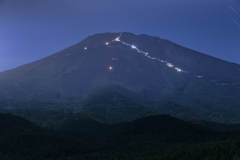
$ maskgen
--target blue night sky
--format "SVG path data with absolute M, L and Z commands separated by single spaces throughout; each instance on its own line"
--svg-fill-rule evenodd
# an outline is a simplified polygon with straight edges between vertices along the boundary
M 77 43 L 87 37 L 96 33 L 113 32 L 131 32 L 135 34 L 146 34 L 166 39 L 181 45 L 224 60 L 240 64 L 240 0 L 144 0 L 0 0 L 0 72 L 43 58 Z

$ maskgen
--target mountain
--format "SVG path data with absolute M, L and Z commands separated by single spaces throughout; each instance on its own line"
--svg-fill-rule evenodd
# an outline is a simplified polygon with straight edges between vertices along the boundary
M 190 49 L 181 46 L 167 40 L 142 34 L 138 35 L 123 32 L 125 33 L 108 33 L 98 34 L 88 37 L 77 44 L 40 60 L 0 73 L 0 96 L 2 100 L 20 100 L 22 101 L 32 99 L 39 100 L 54 99 L 61 100 L 78 99 L 79 103 L 78 108 L 67 105 L 71 109 L 81 111 L 83 106 L 90 97 L 96 97 L 107 89 L 124 96 L 157 112 L 168 113 L 178 117 L 203 119 L 228 123 L 235 123 L 240 122 L 240 84 L 240 65 L 224 61 Z M 7 108 L 9 110 L 16 109 L 12 106 Z M 176 104 L 169 107 L 165 104 Z M 89 110 L 85 107 L 84 111 Z M 145 115 L 149 114 L 148 110 Z

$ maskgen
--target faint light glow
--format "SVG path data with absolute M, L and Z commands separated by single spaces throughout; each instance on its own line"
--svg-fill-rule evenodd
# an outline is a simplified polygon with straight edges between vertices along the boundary
M 237 14 L 239 13 L 230 6 L 229 7 L 230 9 Z
M 174 68 L 179 72 L 182 72 L 182 70 L 178 68 Z
M 195 77 L 202 78 L 203 78 L 203 76 L 197 76 Z
M 106 45 L 109 45 L 108 41 L 107 43 L 106 41 Z
M 112 60 L 118 60 L 118 58 L 112 58 Z
M 110 70 L 114 69 L 110 66 L 109 69 Z
M 132 50 L 133 49 L 136 49 L 137 47 L 133 45 L 131 45 Z
M 171 63 L 167 63 L 168 68 L 169 67 L 173 67 L 173 66 Z
M 87 50 L 87 47 L 83 48 L 86 50 Z
M 118 37 L 114 40 L 116 41 L 120 41 L 120 37 Z

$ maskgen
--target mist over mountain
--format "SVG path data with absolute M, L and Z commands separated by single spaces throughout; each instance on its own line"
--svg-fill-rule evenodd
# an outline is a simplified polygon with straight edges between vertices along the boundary
M 235 123 L 239 122 L 240 105 L 240 65 L 221 60 L 207 55 L 181 46 L 167 40 L 142 34 L 138 35 L 123 32 L 125 33 L 109 33 L 97 34 L 88 37 L 79 43 L 47 57 L 37 61 L 0 73 L 0 95 L 2 99 L 22 101 L 32 99 L 40 101 L 50 99 L 62 100 L 71 98 L 80 100 L 78 111 L 91 111 L 90 115 L 97 115 L 99 109 L 92 109 L 87 101 L 92 101 L 90 97 L 95 97 L 107 90 L 111 93 L 116 93 L 121 95 L 134 102 L 145 105 L 149 110 L 145 112 L 146 114 L 153 113 L 165 113 L 182 118 L 196 118 L 228 123 Z M 146 107 L 140 107 L 139 115 L 143 116 L 143 111 Z M 116 98 L 108 108 L 110 108 L 117 103 L 118 98 Z M 9 110 L 22 107 L 5 107 Z M 106 110 L 106 105 L 96 105 Z M 113 116 L 116 112 L 104 112 L 100 114 L 112 113 Z M 125 113 L 121 108 L 118 113 Z M 67 105 L 70 110 L 74 107 Z M 110 98 L 111 94 L 107 94 Z M 120 104 L 123 108 L 124 104 Z

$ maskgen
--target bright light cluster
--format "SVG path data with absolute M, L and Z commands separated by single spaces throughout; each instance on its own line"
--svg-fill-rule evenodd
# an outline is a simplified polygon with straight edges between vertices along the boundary
M 116 41 L 120 41 L 120 37 L 118 37 L 114 40 Z
M 169 67 L 173 67 L 173 66 L 171 63 L 167 63 L 168 68 Z
M 136 49 L 137 47 L 133 45 L 131 45 L 132 50 L 133 49 Z
M 174 68 L 179 72 L 182 72 L 182 70 L 178 68 Z

